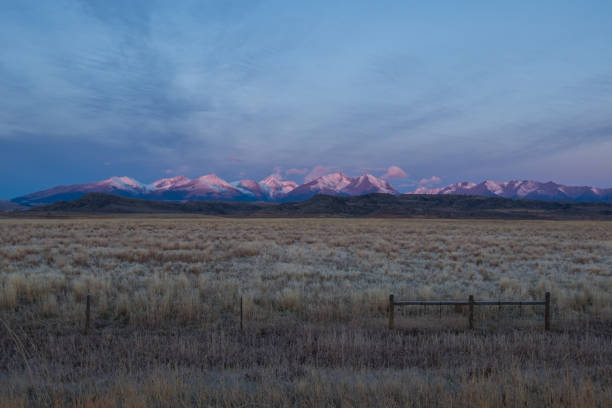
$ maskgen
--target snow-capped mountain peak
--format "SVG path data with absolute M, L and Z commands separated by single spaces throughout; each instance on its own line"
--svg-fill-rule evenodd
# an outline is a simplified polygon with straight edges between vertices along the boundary
M 345 175 L 341 172 L 336 172 L 329 174 L 325 175 L 314 180 L 306 184 L 310 184 L 310 190 L 325 189 L 338 192 L 342 191 L 346 187 L 354 180 Z
M 127 190 L 144 191 L 148 188 L 144 184 L 132 178 L 125 176 L 114 176 L 107 179 L 92 184 L 102 185 L 121 190 Z
M 152 185 L 154 189 L 159 190 L 166 190 L 174 188 L 188 183 L 192 180 L 184 176 L 177 176 L 170 178 L 165 178 L 155 181 Z
M 25 206 L 30 206 L 76 199 L 88 193 L 98 192 L 145 199 L 166 200 L 266 201 L 298 201 L 307 199 L 317 194 L 326 194 L 340 196 L 351 196 L 375 193 L 399 194 L 389 182 L 369 174 L 351 178 L 340 172 L 328 174 L 300 185 L 292 181 L 284 180 L 277 174 L 272 174 L 259 182 L 252 180 L 243 180 L 230 183 L 213 174 L 208 174 L 192 180 L 184 176 L 179 176 L 161 179 L 147 185 L 127 176 L 113 177 L 91 183 L 59 186 L 14 198 L 11 202 Z M 551 181 L 546 183 L 530 180 L 516 180 L 501 182 L 487 180 L 478 184 L 471 182 L 460 182 L 443 187 L 429 188 L 419 187 L 410 194 L 443 194 L 476 195 L 493 197 L 592 202 L 612 202 L 612 189 L 607 189 L 583 186 L 564 186 Z
M 494 193 L 494 194 L 498 194 L 502 192 L 503 190 L 503 183 L 499 183 L 495 181 L 491 180 L 486 180 L 483 184 L 486 189 Z
M 268 176 L 260 181 L 261 184 L 269 185 L 272 184 L 276 184 L 281 182 L 282 178 L 279 174 L 275 173 L 273 173 Z
M 509 183 L 516 190 L 516 194 L 520 197 L 524 197 L 535 191 L 539 189 L 539 183 L 532 181 L 514 181 Z M 554 186 L 554 188 L 560 191 L 564 191 L 558 186 Z
M 345 191 L 352 195 L 360 195 L 372 193 L 398 194 L 397 190 L 392 187 L 390 183 L 385 180 L 376 177 L 370 174 L 365 174 L 353 180 L 345 189 Z
M 456 185 L 460 188 L 471 188 L 476 186 L 477 184 L 473 182 L 460 182 Z
M 266 192 L 262 186 L 257 181 L 253 180 L 242 180 L 238 181 L 232 182 L 230 184 L 239 190 L 244 194 L 248 195 L 248 196 L 258 200 L 264 200 L 266 197 Z
M 390 194 L 395 194 L 396 192 L 389 182 L 383 179 L 374 176 L 370 174 L 366 174 L 359 177 L 357 184 L 364 184 L 368 183 L 376 187 L 380 190 L 386 190 Z
M 470 195 L 478 195 L 509 198 L 520 198 L 548 200 L 585 201 L 611 201 L 612 189 L 600 189 L 592 187 L 580 186 L 566 186 L 551 182 L 541 182 L 530 180 L 514 180 L 506 182 L 498 182 L 487 180 L 479 184 L 468 182 L 461 182 L 444 187 L 432 188 L 418 188 L 410 194 L 447 194 Z
M 231 183 L 234 185 L 238 187 L 241 187 L 249 189 L 254 189 L 260 187 L 259 183 L 254 180 L 241 180 L 235 184 Z
M 198 177 L 194 180 L 201 184 L 207 184 L 217 186 L 229 186 L 229 183 L 224 180 L 220 178 L 215 174 L 209 174 Z
M 281 176 L 277 174 L 272 174 L 258 182 L 270 198 L 274 199 L 285 195 L 295 189 L 298 185 L 296 182 L 287 180 L 282 180 Z
M 180 186 L 179 189 L 184 189 L 202 193 L 211 192 L 223 192 L 228 191 L 235 192 L 239 191 L 236 188 L 226 181 L 220 178 L 214 174 L 208 174 L 199 177 L 187 183 Z
M 302 185 L 298 187 L 287 195 L 287 199 L 296 200 L 305 199 L 317 194 L 342 195 L 346 196 L 353 195 L 360 195 L 372 193 L 377 193 L 398 194 L 398 192 L 386 181 L 369 174 L 364 175 L 356 178 L 351 178 L 340 172 L 336 172 L 318 178 Z

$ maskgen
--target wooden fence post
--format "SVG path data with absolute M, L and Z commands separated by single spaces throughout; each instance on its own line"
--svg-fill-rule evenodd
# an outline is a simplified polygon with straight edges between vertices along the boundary
M 484 309 L 482 311 L 482 333 L 483 337 L 486 337 L 486 313 Z
M 472 329 L 473 329 L 474 325 L 473 323 L 474 317 L 474 297 L 473 295 L 469 295 L 469 300 L 468 298 L 469 304 L 469 328 Z
M 549 331 L 550 329 L 550 292 L 546 292 L 545 295 L 545 331 Z
M 91 296 L 89 292 L 88 292 L 86 296 L 86 310 L 84 334 L 87 335 L 89 330 L 90 320 L 90 300 Z
M 391 294 L 389 296 L 389 329 L 393 329 L 394 325 L 394 296 L 395 295 Z
M 240 302 L 240 329 L 242 332 L 243 328 L 243 298 L 241 295 Z

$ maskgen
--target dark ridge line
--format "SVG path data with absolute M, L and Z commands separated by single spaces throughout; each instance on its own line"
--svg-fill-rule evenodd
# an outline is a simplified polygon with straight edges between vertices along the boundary
M 376 193 L 359 196 L 343 196 L 317 195 L 304 201 L 281 203 L 256 202 L 206 201 L 191 201 L 179 202 L 150 200 L 126 197 L 103 193 L 89 193 L 77 199 L 39 206 L 23 211 L 4 213 L 2 217 L 50 217 L 84 215 L 194 215 L 230 217 L 257 217 L 261 218 L 284 217 L 291 218 L 295 217 L 386 218 L 513 219 L 588 220 L 612 220 L 612 204 L 597 202 L 578 202 L 523 199 L 511 199 L 495 197 L 459 195 L 419 195 L 411 194 L 395 195 Z

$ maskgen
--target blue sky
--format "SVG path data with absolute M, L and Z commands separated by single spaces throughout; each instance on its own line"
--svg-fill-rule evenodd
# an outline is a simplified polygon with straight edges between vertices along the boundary
M 353 176 L 368 171 L 381 176 L 391 164 L 402 168 L 407 176 L 391 180 L 405 192 L 422 179 L 436 176 L 442 185 L 458 181 L 526 179 L 612 187 L 612 3 L 605 1 L 470 1 L 390 2 L 178 1 L 5 0 L 0 5 L 0 198 L 7 198 L 56 185 L 87 182 L 116 175 L 129 175 L 146 183 L 165 176 L 182 174 L 193 177 L 212 172 L 226 179 L 262 178 L 276 170 L 299 182 L 312 171 L 341 170 Z

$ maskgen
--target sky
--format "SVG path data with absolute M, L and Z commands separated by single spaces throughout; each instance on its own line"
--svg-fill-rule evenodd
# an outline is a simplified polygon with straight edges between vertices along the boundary
M 608 1 L 382 1 L 183 1 L 3 0 L 0 4 L 0 198 L 8 198 L 54 186 L 89 182 L 115 176 L 130 176 L 144 182 L 177 175 L 195 177 L 212 172 L 229 181 L 246 178 L 258 180 L 272 173 L 300 182 L 335 170 L 354 176 L 367 172 L 386 177 L 401 191 L 410 191 L 420 185 L 444 185 L 460 181 L 528 179 L 612 188 L 612 3 Z

